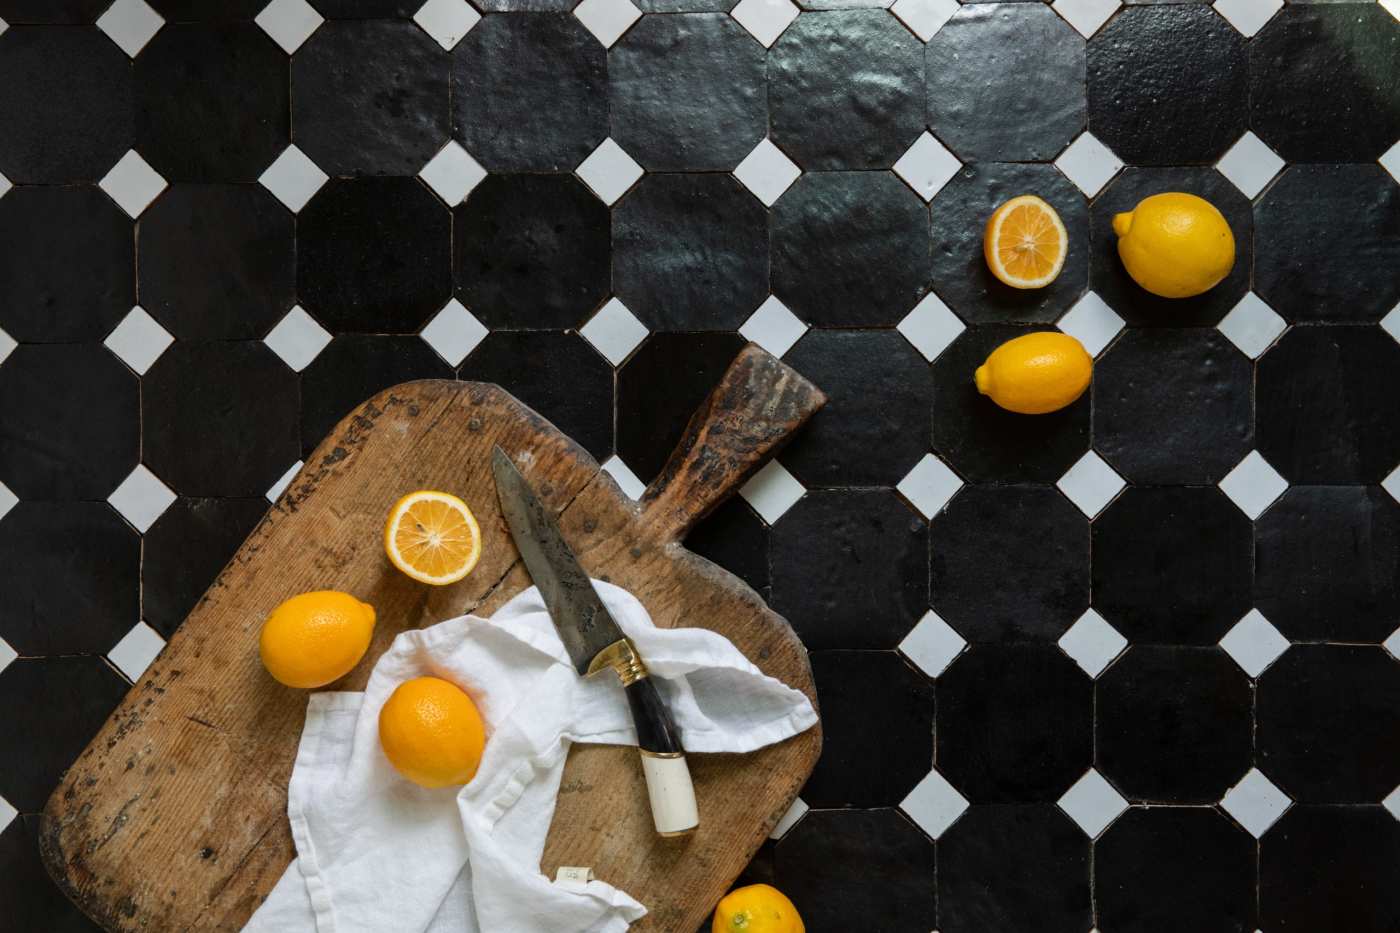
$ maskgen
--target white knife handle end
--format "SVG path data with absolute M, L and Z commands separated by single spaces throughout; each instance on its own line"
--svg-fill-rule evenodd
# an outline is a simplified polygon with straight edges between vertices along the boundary
M 662 755 L 642 749 L 640 753 L 656 830 L 661 836 L 678 836 L 690 834 L 698 825 L 698 810 L 691 777 L 684 755 L 675 753 Z

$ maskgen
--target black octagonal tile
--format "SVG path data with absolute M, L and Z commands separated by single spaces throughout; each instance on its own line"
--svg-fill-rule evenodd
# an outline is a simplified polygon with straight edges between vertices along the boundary
M 139 303 L 178 338 L 256 338 L 264 336 L 295 302 L 295 248 L 292 216 L 262 186 L 181 184 L 172 186 L 142 216 L 138 234 Z
M 5 300 L 0 301 L 0 326 L 17 342 L 99 341 L 105 337 L 135 304 L 135 254 L 132 221 L 96 187 L 18 187 L 0 199 L 0 281 L 5 282 Z
M 0 0 L 0 17 L 11 25 L 26 23 L 92 23 L 111 4 L 106 0 Z
M 250 22 L 223 24 L 165 24 L 135 60 L 137 150 L 168 181 L 255 181 L 285 148 L 289 140 L 288 57 L 261 28 Z
M 209 499 L 178 498 L 142 536 L 141 606 L 143 619 L 167 638 L 171 636 L 268 509 L 267 499 Z
M 293 142 L 331 176 L 362 175 L 415 175 L 450 137 L 449 76 L 452 61 L 441 46 L 413 22 L 389 20 L 333 21 L 323 24 L 293 56 L 291 70 Z
M 137 377 L 106 349 L 98 344 L 23 345 L 14 350 L 0 369 L 0 478 L 20 499 L 105 499 L 137 465 L 139 446 L 139 401 Z
M 61 183 L 94 182 L 102 178 L 133 144 L 133 103 L 131 66 L 125 54 L 97 28 L 13 27 L 0 43 L 0 112 L 0 171 L 14 183 Z
M 417 0 L 316 0 L 315 5 L 319 12 L 326 17 L 340 19 L 360 19 L 400 17 L 405 18 L 412 17 L 423 4 Z
M 178 494 L 189 496 L 261 497 L 299 458 L 297 376 L 261 342 L 175 342 L 149 369 L 142 382 L 142 411 L 143 459 L 150 469 Z
M 769 551 L 770 529 L 747 503 L 736 496 L 697 524 L 684 541 L 688 550 L 717 564 L 741 579 L 767 600 L 769 596 Z
M 772 290 L 799 318 L 820 326 L 876 326 L 897 324 L 913 308 L 926 288 L 930 245 L 929 214 L 921 199 L 890 172 L 842 172 L 803 175 L 778 201 L 772 210 Z
M 1090 533 L 1087 518 L 1055 488 L 1046 486 L 969 486 L 960 491 L 930 525 L 930 601 L 937 614 L 971 642 L 1055 641 L 1088 608 L 1090 595 Z
M 572 171 L 608 134 L 608 63 L 606 51 L 575 17 L 567 13 L 488 15 L 472 29 L 453 50 L 452 69 L 454 135 L 475 158 L 490 171 Z
M 982 323 L 1051 322 L 1063 314 L 1083 295 L 1087 287 L 1090 248 L 1088 204 L 1078 189 L 1052 165 L 983 162 L 965 166 L 938 194 L 931 203 L 933 239 L 932 270 L 934 291 L 965 321 Z M 1064 223 L 1069 236 L 1069 251 L 1058 279 L 1041 289 L 1014 289 L 998 281 L 988 269 L 983 250 L 983 236 L 986 222 L 996 209 L 1011 198 L 1032 193 L 1048 201 Z
M 1284 792 L 1302 803 L 1378 803 L 1400 784 L 1400 758 L 1394 752 L 1400 745 L 1400 664 L 1382 648 L 1375 646 L 1329 645 L 1294 645 L 1259 677 L 1257 703 L 1259 766 Z
M 810 491 L 775 524 L 772 535 L 772 606 L 790 621 L 808 648 L 895 648 L 927 609 L 927 525 L 890 489 L 845 489 Z
M 1393 273 L 1400 263 L 1400 187 L 1380 165 L 1300 165 L 1289 168 L 1266 192 L 1255 211 L 1256 243 L 1255 290 L 1289 321 L 1371 322 L 1379 319 L 1400 302 L 1400 278 Z
M 451 213 L 414 178 L 365 178 L 350 180 L 331 180 L 298 215 L 298 294 L 305 308 L 334 332 L 414 333 L 451 298 Z
M 1213 329 L 1133 329 L 1127 330 L 1096 364 L 1094 382 L 1093 447 L 1131 483 L 1217 483 L 1251 450 L 1254 438 L 1251 398 L 1254 366 L 1221 334 Z
M 1374 483 L 1383 480 L 1400 461 L 1400 393 L 1395 392 L 1395 375 L 1400 369 L 1400 345 L 1378 327 L 1317 327 L 1294 327 L 1259 361 L 1257 378 L 1259 451 L 1281 474 L 1294 483 Z
M 606 297 L 611 281 L 609 249 L 610 215 L 606 206 L 572 175 L 489 175 L 454 212 L 453 229 L 454 274 L 459 299 L 489 328 L 569 328 L 579 326 Z
M 884 10 L 844 10 L 801 14 L 772 46 L 769 57 L 769 108 L 771 137 L 805 170 L 867 169 L 891 167 L 917 138 L 924 125 L 923 45 L 896 19 Z
M 0 834 L 0 900 L 6 902 L 9 920 L 17 930 L 42 930 L 46 933 L 101 933 L 101 928 L 88 918 L 59 889 L 49 876 L 39 854 L 40 815 L 17 816 Z
M 1000 344 L 1017 337 L 1047 328 L 1004 325 L 977 325 L 963 332 L 933 364 L 932 432 L 934 449 L 941 453 L 957 471 L 972 482 L 1023 482 L 1054 483 L 1082 456 L 1089 447 L 1090 392 L 1059 412 L 1030 416 L 1006 411 L 978 392 L 972 374 Z
M 1260 849 L 1260 920 L 1265 929 L 1284 931 L 1344 930 L 1351 931 L 1400 929 L 1400 822 L 1380 807 L 1329 807 L 1301 805 L 1292 808 L 1263 839 Z
M 765 58 L 762 46 L 728 14 L 717 12 L 644 17 L 610 50 L 607 63 L 613 139 L 636 160 L 653 171 L 732 170 L 765 135 L 767 128 L 767 102 L 764 90 Z
M 220 21 L 251 20 L 268 5 L 262 0 L 148 0 L 149 4 L 169 22 Z M 327 5 L 323 0 L 318 0 L 318 4 L 323 7 Z
M 618 297 L 651 330 L 734 330 L 750 316 L 768 293 L 768 218 L 763 206 L 735 179 L 727 174 L 648 175 L 615 207 L 613 219 L 613 286 Z
M 1052 161 L 1084 128 L 1086 111 L 1085 83 L 1086 55 L 1084 38 L 1047 6 L 1039 3 L 978 3 L 962 6 L 939 30 L 927 44 L 928 122 L 936 135 L 964 160 L 1005 161 Z M 1025 64 L 1034 59 L 1033 92 L 1025 79 Z
M 1250 520 L 1215 487 L 1127 488 L 1093 523 L 1093 605 L 1098 612 L 1133 643 L 1215 645 L 1251 607 L 1252 531 Z

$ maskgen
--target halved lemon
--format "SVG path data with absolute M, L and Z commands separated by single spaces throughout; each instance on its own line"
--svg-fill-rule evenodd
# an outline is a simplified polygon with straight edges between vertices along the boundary
M 458 497 L 440 491 L 420 490 L 404 496 L 392 508 L 385 525 L 384 544 L 386 555 L 397 568 L 417 581 L 435 585 L 444 585 L 460 581 L 475 567 L 481 552 L 481 535 L 477 520 L 466 504 Z
M 999 207 L 988 220 L 984 234 L 984 255 L 990 271 L 999 280 L 1012 288 L 1031 289 L 1043 287 L 1054 281 L 1062 269 L 1068 251 L 1068 235 L 1063 223 L 1051 205 L 1035 195 L 1023 195 L 1011 199 Z

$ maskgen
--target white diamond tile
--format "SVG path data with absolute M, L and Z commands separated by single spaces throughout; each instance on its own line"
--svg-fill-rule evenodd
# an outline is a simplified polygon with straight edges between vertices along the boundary
M 17 815 L 17 810 L 2 797 L 0 797 L 0 831 L 5 830 Z M 3 21 L 0 21 L 0 33 L 3 33 Z M 0 663 L 0 671 L 5 667 L 4 663 Z M 3 662 L 3 656 L 0 656 L 0 662 Z
M 0 329 L 0 363 L 3 363 L 18 345 L 16 341 L 7 333 L 2 329 Z
M 1379 163 L 1396 181 L 1400 183 L 1400 141 L 1398 141 L 1379 157 Z M 1400 0 L 1396 0 L 1398 9 L 1400 7 Z M 1399 14 L 1396 19 L 1400 19 Z
M 298 459 L 273 485 L 265 494 L 265 499 L 274 504 L 290 484 L 305 463 Z
M 768 524 L 772 525 L 804 495 L 806 489 L 790 472 L 774 459 L 752 476 L 738 492 Z
M 269 333 L 264 339 L 264 343 L 292 369 L 299 372 L 312 362 L 332 339 L 331 335 L 298 305 L 293 307 Z
M 1382 800 L 1382 804 L 1395 819 L 1400 820 L 1400 785 Z M 3 669 L 3 664 L 0 662 L 0 669 Z
M 807 331 L 808 325 L 795 316 L 776 296 L 770 295 L 739 329 L 739 334 L 748 340 L 759 345 L 775 356 L 781 358 Z
M 1396 340 L 1400 342 L 1400 305 L 1397 305 L 1381 319 L 1380 326 Z
M 1091 839 L 1095 838 L 1120 815 L 1128 808 L 1128 802 L 1092 767 L 1059 799 L 1058 805 Z
M 1287 322 L 1252 291 L 1245 295 L 1217 326 L 1218 330 L 1242 352 L 1252 359 L 1257 359 L 1287 328 Z
M 956 0 L 897 0 L 889 9 L 898 18 L 922 41 L 927 43 L 961 6 Z
M 1279 819 L 1293 802 L 1257 768 L 1253 768 L 1232 788 L 1226 793 L 1220 806 L 1256 838 L 1260 838 Z
M 764 138 L 755 147 L 738 165 L 733 172 L 734 176 L 766 206 L 771 207 L 801 174 L 801 169 L 768 138 Z
M 1092 678 L 1097 678 L 1102 672 L 1128 645 L 1127 639 L 1093 609 L 1089 609 L 1061 636 L 1057 643 L 1063 652 L 1078 664 Z
M 633 159 L 610 137 L 602 142 L 576 169 L 576 173 L 603 202 L 611 206 L 643 175 L 643 168 Z
M 164 647 L 166 641 L 144 622 L 138 622 L 108 654 L 108 659 L 132 681 L 137 681 Z
M 1126 484 L 1119 474 L 1091 449 L 1073 465 L 1057 482 L 1058 488 L 1090 519 L 1095 518 Z
M 1382 643 L 1384 648 L 1398 660 L 1400 660 L 1400 627 L 1395 631 Z
M 305 0 L 271 0 L 254 19 L 255 23 L 261 28 L 289 55 L 295 52 L 324 22 L 324 18 Z
M 1385 9 L 1400 22 L 1400 0 L 1380 0 L 1381 7 Z
M 1217 485 L 1251 520 L 1257 519 L 1288 487 L 1288 483 L 1256 450 L 1249 453 Z
M 965 330 L 965 325 L 934 292 L 930 292 L 897 324 L 897 330 L 931 363 Z
M 18 653 L 7 643 L 2 639 L 0 639 L 0 671 L 2 671 L 13 661 L 18 657 Z
M 1248 198 L 1253 199 L 1285 165 L 1284 161 L 1251 131 L 1246 131 L 1218 162 L 1216 168 Z
M 19 502 L 18 497 L 2 482 L 0 482 L 0 519 L 3 519 L 6 514 Z
M 1089 197 L 1095 197 L 1123 166 L 1123 162 L 1106 146 L 1086 130 L 1065 149 L 1055 161 L 1056 167 Z
M 135 306 L 123 319 L 104 341 L 105 346 L 138 374 L 143 375 L 173 341 L 173 337 L 140 306 Z
M 782 838 L 809 810 L 808 805 L 798 797 L 780 819 L 768 837 L 775 840 Z
M 2 19 L 0 19 L 0 35 L 3 35 L 8 28 L 8 24 Z
M 420 336 L 439 356 L 451 366 L 456 367 L 488 335 L 488 328 L 474 315 L 454 298 L 447 303 L 421 331 Z
M 1252 609 L 1225 634 L 1218 644 L 1250 678 L 1256 678 L 1290 647 L 1290 642 L 1256 609 Z
M 1124 327 L 1126 322 L 1094 291 L 1087 291 L 1057 323 L 1058 329 L 1078 340 L 1091 356 L 1097 357 Z
M 0 173 L 0 197 L 3 197 L 13 186 L 9 179 L 2 173 Z M 0 33 L 3 33 L 3 29 L 0 29 Z
M 601 469 L 611 476 L 625 495 L 634 500 L 639 500 L 646 489 L 646 484 L 642 482 L 620 457 L 614 455 L 601 465 Z
M 1246 38 L 1254 36 L 1284 5 L 1283 0 L 1216 0 L 1212 7 Z
M 639 319 L 616 297 L 610 299 L 578 332 L 615 366 L 620 365 L 635 348 L 645 339 L 649 332 Z
M 642 15 L 640 10 L 628 0 L 583 0 L 572 12 L 583 24 L 606 48 L 610 48 L 632 25 Z
M 451 51 L 458 43 L 481 19 L 481 15 L 467 0 L 427 0 L 414 15 L 414 21 L 447 51 Z
M 99 186 L 125 211 L 133 218 L 137 218 L 167 186 L 166 181 L 133 149 L 127 152 L 108 172 L 99 182 Z
M 464 148 L 454 141 L 450 141 L 419 171 L 419 177 L 433 189 L 450 207 L 458 204 L 486 177 L 487 172 Z
M 164 19 L 143 0 L 117 0 L 96 20 L 96 25 L 130 57 L 134 58 L 164 24 Z
M 926 202 L 931 201 L 947 182 L 953 178 L 962 166 L 958 158 L 929 132 L 925 130 L 893 165 L 893 171 L 916 191 Z
M 951 469 L 931 453 L 926 453 L 921 459 L 896 486 L 897 491 L 907 499 L 926 519 L 930 519 L 939 512 L 964 484 L 961 478 Z
M 931 770 L 925 778 L 921 780 L 902 802 L 899 807 L 930 836 L 936 840 L 955 822 L 968 807 L 968 800 L 935 770 Z
M 1383 489 L 1400 503 L 1400 466 L 1398 466 L 1381 483 Z M 3 347 L 0 347 L 0 360 L 3 360 L 4 354 Z
M 323 171 L 295 145 L 289 145 L 259 177 L 259 182 L 293 212 L 299 212 L 305 205 L 328 180 L 327 174 Z
M 143 464 L 138 464 L 131 474 L 109 495 L 107 501 L 143 535 L 150 527 L 176 499 L 175 493 L 171 490 Z
M 799 14 L 799 8 L 789 0 L 741 0 L 730 12 L 731 16 L 765 47 L 770 47 Z
M 928 611 L 902 641 L 898 649 L 930 678 L 937 678 L 961 652 L 967 643 L 961 635 L 932 611 Z
M 1118 0 L 1056 0 L 1051 6 L 1056 12 L 1087 39 L 1092 37 L 1102 26 L 1123 4 Z

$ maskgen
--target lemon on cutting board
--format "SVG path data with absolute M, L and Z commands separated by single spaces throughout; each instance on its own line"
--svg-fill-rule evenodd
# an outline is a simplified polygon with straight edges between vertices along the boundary
M 455 684 L 438 677 L 424 676 L 402 682 L 381 708 L 378 723 L 381 746 L 392 766 L 405 778 L 423 787 L 436 788 L 465 784 L 471 780 L 480 765 L 485 743 L 485 727 L 478 709 L 468 694 Z
M 716 907 L 710 933 L 805 933 L 805 926 L 792 901 L 775 888 L 766 884 L 755 884 L 735 889 L 725 896 Z
M 1115 215 L 1111 224 L 1118 237 L 1117 249 L 1125 269 L 1137 284 L 1152 294 L 1168 298 L 1184 298 L 1199 295 L 1214 287 L 1230 273 L 1235 261 L 1235 241 L 1228 223 L 1219 210 L 1208 201 L 1195 195 L 1178 192 L 1166 192 L 1144 198 L 1132 211 Z
M 396 568 L 417 581 L 434 585 L 447 585 L 463 579 L 475 566 L 481 554 L 481 532 L 476 518 L 463 500 L 451 494 L 432 490 L 418 490 L 402 497 L 391 509 L 384 528 L 383 543 L 387 557 Z
M 1081 396 L 1090 383 L 1093 361 L 1080 342 L 1072 336 L 1056 331 L 1026 334 L 1008 341 L 996 348 L 974 374 L 976 388 L 1002 408 L 1022 414 L 1041 414 L 1055 411 L 1070 405 Z
M 260 632 L 259 644 L 261 660 L 270 674 L 283 685 L 299 688 L 317 688 L 333 682 L 351 671 L 359 662 L 369 647 L 375 622 L 375 609 L 345 592 L 325 590 L 302 593 L 283 602 L 269 615 Z

